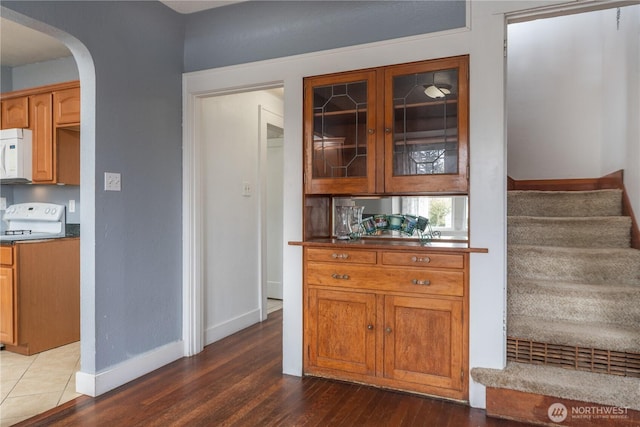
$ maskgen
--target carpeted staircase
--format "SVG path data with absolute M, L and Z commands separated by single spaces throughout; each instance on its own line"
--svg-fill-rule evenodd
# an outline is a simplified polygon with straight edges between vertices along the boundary
M 473 379 L 490 387 L 640 410 L 640 250 L 630 248 L 631 218 L 622 216 L 622 189 L 586 191 L 509 191 L 508 198 L 507 368 L 503 370 L 476 368 L 472 370 Z

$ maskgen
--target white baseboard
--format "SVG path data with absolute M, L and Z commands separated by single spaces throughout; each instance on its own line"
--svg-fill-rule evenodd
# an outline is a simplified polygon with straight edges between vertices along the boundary
M 216 325 L 208 327 L 205 332 L 205 345 L 208 345 L 261 321 L 260 312 L 259 308 L 251 311 Z
M 76 375 L 76 392 L 95 397 L 127 383 L 178 359 L 184 357 L 184 345 L 183 341 L 176 341 L 125 361 L 97 374 L 90 374 L 79 371 Z

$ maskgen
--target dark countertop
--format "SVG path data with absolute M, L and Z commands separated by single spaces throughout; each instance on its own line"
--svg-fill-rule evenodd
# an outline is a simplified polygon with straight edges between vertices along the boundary
M 65 234 L 64 238 L 76 238 L 80 237 L 80 224 L 66 224 Z M 41 242 L 44 240 L 50 240 L 52 239 L 29 240 L 22 240 L 16 239 L 18 240 L 6 240 L 1 242 L 2 245 L 11 245 L 17 242 Z M 60 238 L 62 237 L 57 237 Z
M 427 243 L 423 243 L 414 240 L 410 241 L 404 241 L 381 239 L 373 239 L 365 238 L 358 240 L 339 240 L 327 238 L 325 239 L 316 239 L 305 241 L 290 241 L 288 245 L 315 247 L 331 247 L 329 248 L 344 247 L 374 249 L 385 249 L 421 251 L 447 251 L 464 252 L 487 253 L 489 249 L 483 248 L 471 248 L 467 242 L 439 241 L 433 240 Z

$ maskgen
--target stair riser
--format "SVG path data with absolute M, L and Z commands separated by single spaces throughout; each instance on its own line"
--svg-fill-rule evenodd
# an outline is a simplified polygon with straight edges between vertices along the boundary
M 640 324 L 640 291 L 634 295 L 622 294 L 577 296 L 579 295 L 535 294 L 510 291 L 508 297 L 508 307 L 510 312 L 526 316 L 539 317 L 550 319 L 591 322 L 599 322 L 622 325 L 632 327 Z M 640 331 L 638 337 L 640 341 Z
M 524 220 L 520 218 L 509 218 L 508 227 L 508 244 L 532 245 L 561 247 L 630 248 L 631 221 L 629 217 L 616 217 L 615 219 L 591 221 L 553 221 L 530 219 Z
M 554 251 L 525 251 L 518 249 L 508 249 L 508 272 L 509 276 L 517 279 L 522 278 L 541 280 L 550 280 L 576 282 L 590 284 L 608 284 L 615 283 L 627 285 L 640 285 L 640 251 L 623 255 L 616 255 L 608 256 L 602 253 L 579 254 L 565 253 Z
M 566 217 L 618 216 L 622 214 L 622 192 L 618 190 L 603 190 L 591 192 L 548 192 L 526 191 L 508 191 L 507 216 L 513 216 Z

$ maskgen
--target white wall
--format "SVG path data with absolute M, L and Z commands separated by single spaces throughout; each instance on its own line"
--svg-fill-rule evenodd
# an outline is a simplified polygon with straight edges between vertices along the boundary
M 507 109 L 508 113 L 508 174 L 515 179 L 591 178 L 602 176 L 625 168 L 625 173 L 638 178 L 638 140 L 637 125 L 640 114 L 638 107 L 638 29 L 640 5 L 621 8 L 618 24 L 617 8 L 513 24 L 508 27 Z
M 202 102 L 202 139 L 204 143 L 202 157 L 204 208 L 203 215 L 204 237 L 204 305 L 205 345 L 210 343 L 260 320 L 261 299 L 259 215 L 260 211 L 259 188 L 259 104 L 276 113 L 283 113 L 282 101 L 265 91 L 250 92 L 205 98 Z M 251 186 L 251 197 L 242 196 L 244 182 Z
M 283 372 L 299 376 L 302 372 L 302 250 L 286 243 L 302 239 L 302 78 L 306 76 L 465 54 L 470 54 L 470 239 L 471 246 L 489 249 L 487 254 L 472 254 L 470 272 L 470 367 L 485 367 L 502 368 L 506 363 L 504 321 L 505 317 L 506 283 L 506 162 L 503 41 L 506 35 L 504 12 L 540 6 L 540 1 L 488 2 L 469 2 L 471 24 L 469 28 L 284 58 L 190 73 L 184 76 L 185 168 L 191 167 L 197 155 L 200 139 L 192 125 L 200 117 L 199 99 L 206 93 L 270 82 L 284 82 L 285 95 L 284 174 L 284 255 Z M 470 404 L 475 407 L 485 407 L 484 386 L 471 382 L 470 387 Z M 187 190 L 185 200 L 197 199 L 197 177 L 194 181 L 195 192 Z

